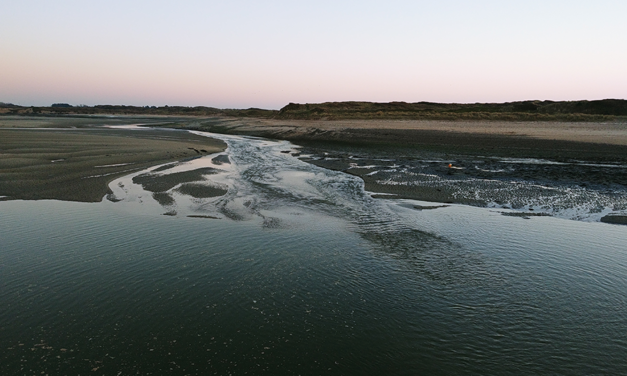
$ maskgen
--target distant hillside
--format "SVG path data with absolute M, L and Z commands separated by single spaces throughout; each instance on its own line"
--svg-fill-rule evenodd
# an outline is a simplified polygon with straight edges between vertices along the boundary
M 300 104 L 290 103 L 279 111 L 278 117 L 284 119 L 430 119 L 453 120 L 461 119 L 497 120 L 610 120 L 617 116 L 627 116 L 627 100 L 607 99 L 606 100 L 561 102 L 547 101 L 531 101 L 500 103 L 450 104 L 423 102 L 414 103 L 398 102 L 383 103 L 363 102 L 331 102 L 316 104 Z
M 64 103 L 62 104 L 54 104 L 49 107 L 25 107 L 12 105 L 4 106 L 0 106 L 0 114 L 23 115 L 46 115 L 50 116 L 63 115 L 94 115 L 98 114 L 117 115 L 157 115 L 180 116 L 220 116 L 243 117 L 272 117 L 279 113 L 275 110 L 267 110 L 254 108 L 244 109 L 220 109 L 202 106 L 191 107 L 179 106 L 139 106 L 117 105 L 73 106 Z
M 503 103 L 481 103 L 467 104 L 420 102 L 415 103 L 397 102 L 384 103 L 364 102 L 332 102 L 313 104 L 302 104 L 290 103 L 278 111 L 254 108 L 244 109 L 223 109 L 201 106 L 194 107 L 176 106 L 136 106 L 118 105 L 74 106 L 56 103 L 49 107 L 23 107 L 10 104 L 0 103 L 0 114 L 29 115 L 35 114 L 53 116 L 57 115 L 104 114 L 131 115 L 154 115 L 252 117 L 261 118 L 316 120 L 367 119 L 390 119 L 461 120 L 550 121 L 610 121 L 619 118 L 627 118 L 627 100 L 617 99 L 606 99 L 591 101 L 527 101 Z

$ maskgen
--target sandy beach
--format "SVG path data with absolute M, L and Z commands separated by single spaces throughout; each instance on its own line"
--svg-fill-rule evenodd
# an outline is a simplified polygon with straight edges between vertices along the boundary
M 455 203 L 480 206 L 493 205 L 529 210 L 525 215 L 534 215 L 529 203 L 535 198 L 547 197 L 558 191 L 580 193 L 567 195 L 560 199 L 564 207 L 577 207 L 579 201 L 590 201 L 591 197 L 598 194 L 610 197 L 617 192 L 623 192 L 627 183 L 627 124 L 619 122 L 597 123 L 470 121 L 413 121 L 391 120 L 311 121 L 278 121 L 247 119 L 224 119 L 214 118 L 185 125 L 192 128 L 223 133 L 242 134 L 289 140 L 304 147 L 297 152 L 302 160 L 323 167 L 359 176 L 365 182 L 365 189 L 380 197 L 413 199 L 441 203 Z M 626 216 L 607 216 L 600 220 L 613 223 L 627 223 Z M 516 182 L 518 188 L 504 190 L 498 186 L 507 182 Z M 622 209 L 621 201 L 610 200 L 603 204 Z
M 279 129 L 283 131 L 300 129 L 304 133 L 309 133 L 314 130 L 333 132 L 338 132 L 354 130 L 373 131 L 389 130 L 442 132 L 492 136 L 525 137 L 547 140 L 553 140 L 621 145 L 627 145 L 627 123 L 616 122 L 600 123 L 578 122 L 517 122 L 495 121 L 441 121 L 419 120 L 339 120 L 335 121 L 307 120 L 278 121 L 272 120 L 259 120 L 255 122 L 247 122 L 245 126 L 272 129 Z
M 48 119 L 25 119 L 21 121 L 0 119 L 0 146 L 0 193 L 1 199 L 52 199 L 91 202 L 101 201 L 109 191 L 107 184 L 118 177 L 156 165 L 218 152 L 225 149 L 225 144 L 220 141 L 180 131 L 88 128 L 35 129 L 40 126 L 63 127 L 69 124 L 85 124 L 85 119 L 62 119 L 55 121 Z M 22 122 L 28 129 L 17 128 Z
M 248 118 L 134 117 L 3 117 L 0 122 L 0 195 L 7 199 L 55 199 L 81 201 L 100 201 L 109 191 L 107 184 L 115 178 L 159 164 L 217 152 L 225 149 L 225 143 L 185 132 L 161 129 L 147 130 L 109 129 L 101 126 L 115 124 L 148 124 L 156 127 L 190 129 L 221 133 L 257 136 L 289 140 L 305 147 L 300 151 L 313 157 L 302 159 L 326 168 L 343 171 L 361 177 L 369 191 L 396 197 L 448 203 L 452 202 L 483 206 L 485 202 L 471 197 L 461 198 L 445 187 L 425 185 L 385 185 L 365 167 L 391 157 L 416 172 L 420 163 L 423 172 L 439 176 L 464 180 L 473 179 L 518 179 L 574 186 L 594 186 L 598 189 L 627 186 L 627 174 L 623 168 L 613 168 L 613 164 L 624 164 L 627 160 L 627 124 L 618 122 L 607 123 L 515 122 L 356 120 L 333 121 L 273 120 Z M 553 165 L 520 165 L 513 171 L 498 158 L 536 158 L 560 163 Z M 446 167 L 450 163 L 461 168 L 453 171 Z M 425 168 L 424 160 L 438 160 Z M 603 167 L 589 164 L 611 164 Z M 359 155 L 360 163 L 353 160 Z
M 241 134 L 288 140 L 301 144 L 328 143 L 357 146 L 385 148 L 395 150 L 404 148 L 426 150 L 446 153 L 492 155 L 515 157 L 544 158 L 559 160 L 580 159 L 600 161 L 627 159 L 627 123 L 619 122 L 597 123 L 473 121 L 380 120 L 348 120 L 334 121 L 312 120 L 283 120 L 214 118 L 187 123 L 185 127 L 221 133 Z

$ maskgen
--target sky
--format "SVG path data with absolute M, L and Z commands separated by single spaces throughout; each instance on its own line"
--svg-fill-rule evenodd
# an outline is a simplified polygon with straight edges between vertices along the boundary
M 591 100 L 609 98 L 627 99 L 627 0 L 517 1 L 470 0 L 408 1 L 292 1 L 158 1 L 95 1 L 1 0 L 0 5 L 0 102 L 39 106 L 61 103 L 94 105 L 100 104 L 208 106 L 222 108 L 256 108 L 278 109 L 289 103 L 313 103 L 337 101 L 412 102 L 426 101 L 450 103 L 505 102 L 525 100 Z

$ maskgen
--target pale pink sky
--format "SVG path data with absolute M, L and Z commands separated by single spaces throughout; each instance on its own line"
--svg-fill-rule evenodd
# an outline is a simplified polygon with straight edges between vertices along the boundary
M 627 98 L 627 23 L 623 19 L 627 11 L 626 1 L 460 1 L 338 1 L 295 2 L 281 1 L 232 1 L 227 3 L 210 1 L 56 2 L 29 0 L 4 4 L 0 35 L 0 101 L 24 105 L 48 105 L 52 103 L 210 106 L 224 108 L 279 108 L 289 102 L 362 101 L 500 102 L 533 99 L 567 100 L 617 98 Z

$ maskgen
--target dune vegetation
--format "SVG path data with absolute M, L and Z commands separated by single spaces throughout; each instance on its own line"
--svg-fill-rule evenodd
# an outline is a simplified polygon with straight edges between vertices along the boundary
M 498 103 L 478 103 L 468 104 L 419 102 L 415 103 L 397 102 L 382 103 L 370 102 L 332 102 L 308 104 L 290 103 L 279 110 L 269 110 L 256 108 L 240 109 L 223 109 L 201 106 L 192 107 L 178 106 L 139 106 L 117 105 L 74 106 L 66 103 L 55 103 L 48 107 L 27 107 L 4 103 L 0 103 L 0 114 L 15 115 L 90 115 L 98 114 L 143 115 L 214 116 L 264 118 L 269 119 L 328 120 L 360 119 L 457 120 L 543 121 L 610 121 L 627 119 L 627 100 L 617 99 L 606 99 L 589 101 L 529 101 Z

